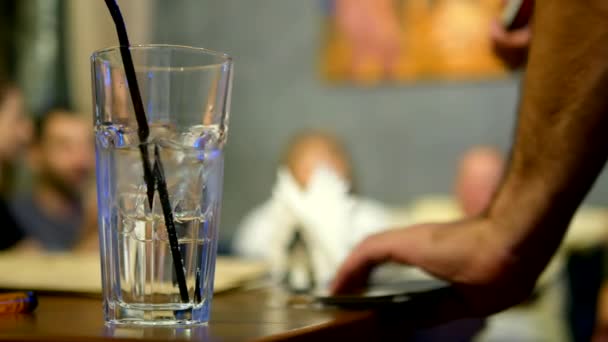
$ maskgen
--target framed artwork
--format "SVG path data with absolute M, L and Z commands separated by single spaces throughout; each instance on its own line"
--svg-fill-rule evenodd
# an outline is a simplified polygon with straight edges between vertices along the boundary
M 393 82 L 408 82 L 427 79 L 469 80 L 500 77 L 506 73 L 504 66 L 493 54 L 489 33 L 489 28 L 492 21 L 499 17 L 502 0 L 323 0 L 324 19 L 321 59 L 321 71 L 323 78 L 333 83 L 375 84 L 386 81 Z

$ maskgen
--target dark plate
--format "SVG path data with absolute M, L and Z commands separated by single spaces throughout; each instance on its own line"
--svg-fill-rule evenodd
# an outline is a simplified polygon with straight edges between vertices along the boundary
M 383 285 L 374 285 L 361 293 L 357 294 L 349 294 L 333 296 L 325 293 L 320 293 L 315 296 L 315 300 L 325 305 L 359 307 L 392 305 L 406 302 L 416 295 L 448 287 L 448 283 L 438 280 L 414 280 L 391 284 Z

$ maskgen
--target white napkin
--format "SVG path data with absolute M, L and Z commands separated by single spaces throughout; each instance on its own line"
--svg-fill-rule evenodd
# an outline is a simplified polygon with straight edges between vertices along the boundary
M 278 169 L 277 179 L 271 199 L 247 216 L 235 237 L 235 251 L 241 255 L 264 258 L 269 262 L 275 280 L 281 280 L 288 272 L 301 274 L 301 270 L 289 270 L 288 249 L 296 230 L 299 229 L 303 240 L 308 249 L 314 277 L 317 287 L 323 288 L 331 281 L 337 269 L 353 247 L 365 237 L 388 227 L 390 216 L 381 206 L 355 197 L 349 192 L 350 184 L 329 167 L 321 166 L 314 171 L 307 188 L 303 189 L 297 183 L 288 169 L 282 168 Z
M 281 202 L 285 203 L 291 213 L 296 219 L 311 258 L 315 280 L 320 287 L 326 285 L 330 280 L 349 250 L 348 241 L 348 228 L 353 225 L 351 219 L 355 201 L 349 193 L 349 186 L 347 182 L 339 177 L 333 170 L 327 167 L 319 167 L 314 172 L 307 188 L 302 191 L 297 185 L 290 172 L 284 169 L 279 170 L 278 181 L 279 186 L 275 195 Z

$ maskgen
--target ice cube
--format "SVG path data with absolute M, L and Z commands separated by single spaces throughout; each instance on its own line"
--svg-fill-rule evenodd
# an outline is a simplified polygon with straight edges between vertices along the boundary
M 129 218 L 130 217 L 123 217 L 122 222 L 121 220 L 122 223 L 119 229 L 119 232 L 126 234 L 130 233 L 134 230 L 135 226 L 135 222 L 134 220 Z
M 122 126 L 124 125 L 112 125 L 107 127 L 106 131 L 113 136 L 113 140 L 115 148 L 123 148 L 127 147 L 136 146 L 139 144 L 139 138 L 137 130 L 133 128 Z
M 182 146 L 187 147 L 194 147 L 194 145 L 197 139 L 203 134 L 204 130 L 204 126 L 202 125 L 197 125 L 189 127 L 187 131 L 181 133 L 179 137 L 179 142 Z
M 162 207 L 162 205 L 158 191 L 157 190 L 154 194 L 153 203 L 151 210 L 151 214 L 150 216 L 155 220 L 164 220 L 164 213 Z
M 173 136 L 175 135 L 175 131 L 172 127 L 167 124 L 164 124 L 160 123 L 158 124 L 154 124 L 150 125 L 150 141 L 156 141 L 162 139 L 170 140 L 175 137 Z
M 154 239 L 157 240 L 164 241 L 168 241 L 168 235 L 166 227 L 163 220 L 155 220 L 154 223 L 154 234 L 155 232 Z
M 150 219 L 150 209 L 145 184 L 140 184 L 138 185 L 131 185 L 127 191 L 120 191 L 117 195 L 117 202 L 116 204 L 122 217 L 127 217 L 135 219 L 143 219 L 141 220 Z
M 147 221 L 133 220 L 134 227 L 130 234 L 131 238 L 140 241 L 149 241 L 153 239 L 153 227 L 152 222 Z
M 215 126 L 200 125 L 196 125 L 191 127 L 185 132 L 180 135 L 180 141 L 182 145 L 187 147 L 191 147 L 198 150 L 204 150 L 218 146 L 219 140 L 219 129 Z
M 98 143 L 98 146 L 102 147 L 103 149 L 107 149 L 113 146 L 115 141 L 113 132 L 107 130 L 102 127 L 102 128 L 97 129 L 96 134 L 96 139 Z
M 201 216 L 201 209 L 200 198 L 193 198 L 187 193 L 184 197 L 177 200 L 175 202 L 173 210 L 176 220 L 186 217 L 197 217 Z
M 107 123 L 96 127 L 96 136 L 97 140 L 103 148 L 117 147 L 119 148 L 131 145 L 135 145 L 139 142 L 137 132 L 122 125 L 116 124 Z
M 162 138 L 163 139 L 158 139 L 154 142 L 159 146 L 160 150 L 161 159 L 166 169 L 177 166 L 173 164 L 179 164 L 183 162 L 185 155 L 183 147 L 178 140 L 174 139 Z

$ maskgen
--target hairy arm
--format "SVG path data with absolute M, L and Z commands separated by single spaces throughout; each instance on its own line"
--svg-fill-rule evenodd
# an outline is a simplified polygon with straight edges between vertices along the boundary
M 573 214 L 590 189 L 605 163 L 608 153 L 608 135 L 604 132 L 608 126 L 608 2 L 601 0 L 537 0 L 529 64 L 524 82 L 518 122 L 510 165 L 501 186 L 488 210 L 477 218 L 453 223 L 420 225 L 372 236 L 359 245 L 341 267 L 333 284 L 333 292 L 344 292 L 364 285 L 373 267 L 381 263 L 392 261 L 417 266 L 438 277 L 452 282 L 457 295 L 453 301 L 444 301 L 431 311 L 435 317 L 438 311 L 451 311 L 442 317 L 474 315 L 495 312 L 524 300 L 533 288 L 537 278 L 559 246 Z
M 524 80 L 522 101 L 510 166 L 503 184 L 488 213 L 490 219 L 496 220 L 511 255 L 536 263 L 535 267 L 542 269 L 558 246 L 576 209 L 589 191 L 605 163 L 608 153 L 608 49 L 608 2 L 595 0 L 571 1 L 567 0 L 537 1 L 534 32 L 535 38 L 530 53 L 528 69 Z

